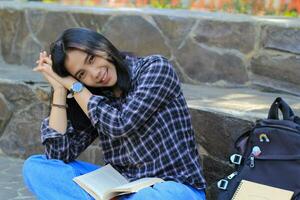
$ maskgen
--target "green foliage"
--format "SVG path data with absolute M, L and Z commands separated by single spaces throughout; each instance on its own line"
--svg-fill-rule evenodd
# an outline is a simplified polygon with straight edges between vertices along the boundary
M 163 9 L 188 9 L 184 7 L 181 3 L 178 5 L 174 6 L 171 4 L 171 0 L 153 0 L 151 1 L 150 2 L 150 6 L 154 8 Z
M 297 11 L 296 10 L 292 10 L 290 11 L 285 11 L 283 14 L 283 16 L 288 17 L 298 17 L 299 15 Z

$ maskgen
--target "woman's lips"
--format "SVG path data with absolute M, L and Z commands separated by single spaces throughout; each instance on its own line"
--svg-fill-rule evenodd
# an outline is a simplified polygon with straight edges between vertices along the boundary
M 106 69 L 106 70 L 100 81 L 100 83 L 106 84 L 106 83 L 108 79 L 108 69 Z

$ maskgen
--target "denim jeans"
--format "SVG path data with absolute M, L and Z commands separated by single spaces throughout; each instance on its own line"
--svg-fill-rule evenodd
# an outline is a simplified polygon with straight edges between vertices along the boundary
M 23 167 L 23 175 L 24 181 L 29 190 L 40 200 L 93 200 L 93 198 L 74 182 L 72 179 L 76 176 L 84 174 L 99 168 L 99 166 L 89 163 L 81 161 L 74 161 L 67 164 L 60 160 L 52 159 L 46 159 L 45 155 L 33 155 L 26 160 Z M 145 188 L 133 194 L 125 195 L 119 197 L 120 200 L 171 200 L 206 200 L 204 190 L 198 190 L 186 185 L 172 181 L 167 181 L 165 182 L 156 184 L 152 187 Z

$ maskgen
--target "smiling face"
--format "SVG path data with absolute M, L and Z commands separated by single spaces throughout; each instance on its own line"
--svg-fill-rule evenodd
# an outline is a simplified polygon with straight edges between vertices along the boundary
M 89 54 L 83 51 L 74 49 L 75 50 L 68 50 L 65 62 L 65 66 L 67 71 L 74 77 L 84 84 L 88 86 L 95 87 L 110 87 L 114 86 L 117 82 L 117 78 L 116 67 L 110 62 L 104 58 L 108 56 L 105 52 L 100 52 L 95 56 Z

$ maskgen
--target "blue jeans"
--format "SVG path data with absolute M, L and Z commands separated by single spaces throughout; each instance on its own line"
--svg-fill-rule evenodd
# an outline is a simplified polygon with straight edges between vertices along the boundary
M 25 162 L 23 168 L 23 175 L 24 181 L 30 191 L 34 194 L 41 200 L 92 200 L 94 199 L 72 180 L 75 176 L 83 175 L 100 167 L 90 163 L 79 161 L 74 161 L 67 164 L 60 160 L 52 159 L 46 159 L 45 155 L 35 155 L 28 158 Z M 197 190 L 189 186 L 179 183 L 171 181 L 167 181 L 165 182 L 156 184 L 152 187 L 145 188 L 136 193 L 119 197 L 120 200 L 171 200 L 206 200 L 204 190 Z

